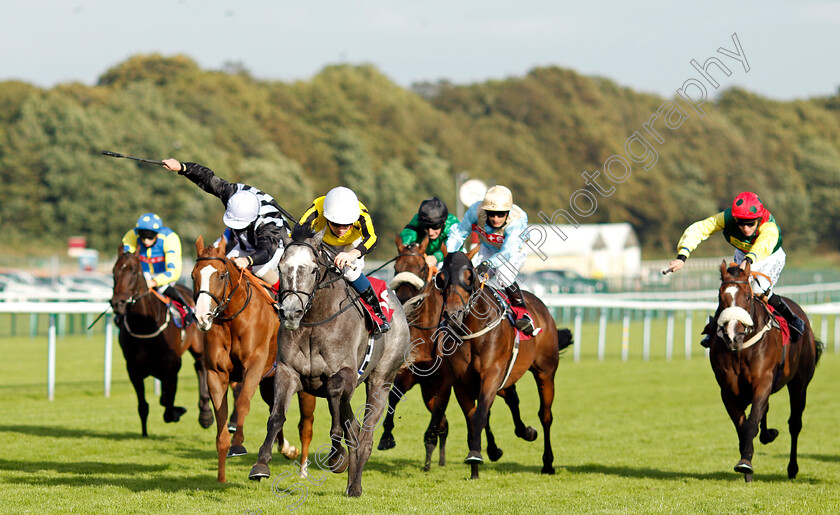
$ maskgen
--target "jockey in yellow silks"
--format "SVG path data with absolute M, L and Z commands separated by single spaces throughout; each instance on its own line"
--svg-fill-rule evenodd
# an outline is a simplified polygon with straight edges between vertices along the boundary
M 344 278 L 348 281 L 382 321 L 375 333 L 381 334 L 389 330 L 390 326 L 384 315 L 379 301 L 368 278 L 363 273 L 364 257 L 374 246 L 377 240 L 369 211 L 352 190 L 345 187 L 335 187 L 324 196 L 316 198 L 301 218 L 301 225 L 310 225 L 315 232 L 325 231 L 322 242 L 335 253 L 334 263 L 343 273 Z

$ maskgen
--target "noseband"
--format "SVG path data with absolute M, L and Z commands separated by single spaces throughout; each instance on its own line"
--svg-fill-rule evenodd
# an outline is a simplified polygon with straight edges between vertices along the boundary
M 200 295 L 204 294 L 208 296 L 216 303 L 216 307 L 210 312 L 210 317 L 221 322 L 231 321 L 243 311 L 249 303 L 251 298 L 251 292 L 250 283 L 246 280 L 246 300 L 237 312 L 229 317 L 220 316 L 228 307 L 234 295 L 243 281 L 244 273 L 240 274 L 239 280 L 234 286 L 228 267 L 229 259 L 221 257 L 211 256 L 199 257 L 195 261 L 222 261 L 225 268 L 224 273 L 220 274 L 220 278 L 224 283 L 224 288 L 222 294 L 225 300 L 221 300 L 208 290 L 200 290 L 194 294 L 194 300 L 197 302 Z M 230 285 L 230 292 L 226 294 L 227 290 Z

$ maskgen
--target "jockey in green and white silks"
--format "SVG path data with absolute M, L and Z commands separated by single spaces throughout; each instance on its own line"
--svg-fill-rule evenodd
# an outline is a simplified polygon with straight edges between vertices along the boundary
M 751 192 L 742 192 L 734 200 L 731 207 L 708 218 L 693 223 L 685 230 L 678 244 L 678 257 L 669 264 L 669 269 L 675 272 L 681 269 L 691 252 L 703 241 L 716 232 L 721 232 L 728 242 L 736 249 L 733 258 L 734 262 L 743 268 L 750 262 L 750 271 L 760 273 L 752 277 L 750 283 L 753 291 L 758 297 L 767 296 L 767 302 L 790 324 L 792 341 L 797 341 L 804 330 L 804 323 L 790 308 L 781 297 L 773 294 L 772 289 L 777 282 L 785 265 L 786 255 L 782 247 L 782 235 L 774 217 L 764 206 L 758 196 Z M 708 347 L 709 338 L 700 343 Z M 707 325 L 706 333 L 708 337 L 710 329 Z
M 453 227 L 459 223 L 457 217 L 449 212 L 445 203 L 437 197 L 433 197 L 422 202 L 417 213 L 399 234 L 403 245 L 410 245 L 414 243 L 420 243 L 427 235 L 429 239 L 425 252 L 427 264 L 431 267 L 435 267 L 444 260 L 441 248 L 442 243 L 446 241 Z
M 477 232 L 481 247 L 479 251 L 472 259 L 477 274 L 490 277 L 491 284 L 504 288 L 513 306 L 526 308 L 524 298 L 516 281 L 517 274 L 526 261 L 525 242 L 521 236 L 528 226 L 527 214 L 518 206 L 513 203 L 512 194 L 508 187 L 497 185 L 488 189 L 482 201 L 477 202 L 470 206 L 461 222 L 453 227 L 446 242 L 447 249 L 459 250 L 472 231 Z M 517 327 L 528 335 L 535 329 L 531 321 L 526 315 L 516 321 Z

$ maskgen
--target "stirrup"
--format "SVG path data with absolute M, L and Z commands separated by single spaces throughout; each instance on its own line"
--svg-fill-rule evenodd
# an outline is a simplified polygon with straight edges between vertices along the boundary
M 514 322 L 515 327 L 525 334 L 529 336 L 533 335 L 535 329 L 531 319 L 528 315 L 522 315 L 524 316 L 518 319 Z
M 383 321 L 381 324 L 377 324 L 373 331 L 374 334 L 383 334 L 390 330 L 391 329 L 390 325 L 386 320 L 385 322 L 383 317 Z

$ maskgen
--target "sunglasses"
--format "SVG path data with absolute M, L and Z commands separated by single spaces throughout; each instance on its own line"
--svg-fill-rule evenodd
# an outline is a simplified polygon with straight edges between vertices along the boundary
M 739 226 L 744 226 L 749 227 L 755 225 L 760 220 L 756 219 L 751 219 L 753 220 L 736 220 L 736 224 Z
M 336 224 L 338 223 L 329 222 L 329 224 L 333 227 L 340 229 L 348 228 L 354 225 L 352 224 Z
M 444 224 L 442 223 L 438 224 L 432 225 L 426 225 L 425 228 L 431 230 L 438 230 L 443 228 Z
M 488 217 L 499 218 L 504 217 L 509 213 L 506 211 L 485 211 Z
M 142 239 L 148 240 L 155 239 L 158 235 L 156 232 L 148 230 L 141 230 L 139 231 L 138 232 L 138 236 Z

